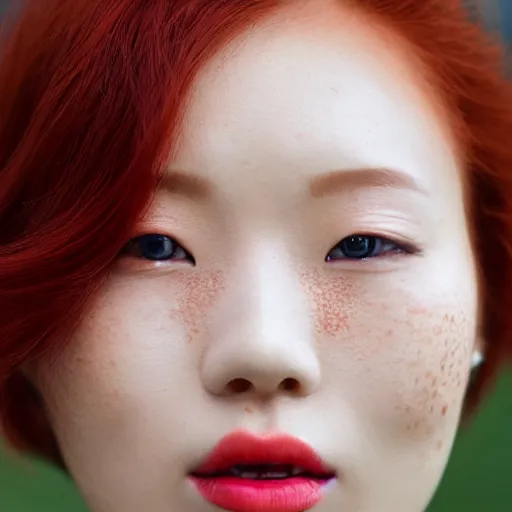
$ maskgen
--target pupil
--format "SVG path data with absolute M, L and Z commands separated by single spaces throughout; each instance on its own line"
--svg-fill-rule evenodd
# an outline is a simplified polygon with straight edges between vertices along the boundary
M 375 248 L 375 238 L 366 236 L 359 236 L 355 235 L 347 238 L 342 241 L 341 249 L 345 256 L 350 259 L 362 259 L 367 258 L 371 256 Z
M 174 252 L 174 244 L 169 238 L 161 235 L 147 235 L 140 238 L 140 251 L 142 256 L 151 260 L 162 260 L 171 258 Z

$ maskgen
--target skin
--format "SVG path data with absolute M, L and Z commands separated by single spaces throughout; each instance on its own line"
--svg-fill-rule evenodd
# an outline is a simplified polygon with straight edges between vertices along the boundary
M 477 336 L 477 279 L 464 210 L 462 177 L 458 152 L 439 102 L 403 42 L 376 25 L 326 1 L 323 10 L 314 2 L 288 16 L 277 17 L 233 42 L 203 69 L 195 84 L 176 154 L 169 161 L 168 177 L 135 234 L 158 233 L 178 240 L 194 257 L 195 265 L 184 259 L 154 262 L 133 253 L 120 256 L 108 279 L 91 304 L 65 352 L 54 363 L 41 362 L 33 374 L 70 471 L 93 512 L 187 511 L 210 512 L 217 509 L 203 501 L 185 478 L 224 435 L 241 428 L 259 434 L 281 431 L 309 443 L 340 476 L 315 512 L 417 512 L 425 509 L 442 475 L 458 425 Z M 355 234 L 371 234 L 415 248 L 412 254 L 397 249 L 364 261 L 325 259 L 340 240 Z M 196 177 L 194 188 L 174 173 Z M 387 168 L 389 172 L 368 171 L 364 168 Z

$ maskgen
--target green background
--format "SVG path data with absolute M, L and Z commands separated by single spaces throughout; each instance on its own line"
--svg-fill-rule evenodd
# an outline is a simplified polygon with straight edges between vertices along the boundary
M 478 416 L 471 425 L 460 432 L 447 472 L 440 488 L 428 512 L 512 512 L 512 372 L 503 376 Z M 72 484 L 60 473 L 37 462 L 20 459 L 0 452 L 0 512 L 87 512 L 85 507 L 78 496 Z
M 501 380 L 480 414 L 470 427 L 461 432 L 443 482 L 428 512 L 512 512 L 512 372 L 508 372 Z M 14 459 L 0 451 L 0 512 L 87 512 L 75 491 L 73 485 L 60 473 L 38 462 Z M 502 29 L 508 41 L 512 41 L 512 0 L 500 0 L 502 12 Z M 4 9 L 11 0 L 0 0 L 0 14 Z M 494 7 L 494 2 L 483 2 L 484 6 Z

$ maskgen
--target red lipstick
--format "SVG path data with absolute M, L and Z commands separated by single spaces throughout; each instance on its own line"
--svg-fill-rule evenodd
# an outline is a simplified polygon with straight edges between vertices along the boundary
M 221 440 L 202 465 L 191 473 L 191 479 L 198 491 L 205 500 L 228 511 L 237 512 L 299 512 L 306 511 L 320 502 L 324 495 L 324 488 L 327 483 L 335 478 L 335 473 L 324 465 L 318 455 L 305 443 L 289 436 L 282 435 L 259 437 L 243 432 L 236 432 Z

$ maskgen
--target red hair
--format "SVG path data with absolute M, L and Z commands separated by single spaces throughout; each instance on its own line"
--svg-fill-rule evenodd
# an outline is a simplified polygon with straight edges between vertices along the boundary
M 50 0 L 30 2 L 13 20 L 0 45 L 0 417 L 5 433 L 14 446 L 58 461 L 58 450 L 35 391 L 19 371 L 24 363 L 59 351 L 69 338 L 85 306 L 130 235 L 132 227 L 150 202 L 163 163 L 172 149 L 191 84 L 203 64 L 227 42 L 287 2 L 280 0 Z M 465 151 L 469 190 L 468 213 L 481 274 L 482 335 L 489 342 L 486 364 L 468 399 L 474 404 L 511 348 L 512 305 L 512 87 L 503 74 L 502 54 L 475 25 L 469 22 L 459 0 L 359 0 L 353 5 L 372 13 L 405 37 L 421 58 L 457 126 L 457 134 Z

